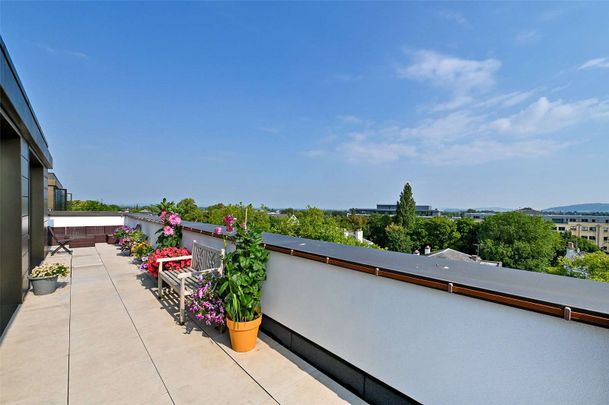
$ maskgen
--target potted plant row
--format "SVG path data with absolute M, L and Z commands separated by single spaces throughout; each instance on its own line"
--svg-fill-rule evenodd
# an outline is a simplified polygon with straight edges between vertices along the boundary
M 231 215 L 224 217 L 224 229 L 217 227 L 214 232 L 218 236 L 224 235 L 225 249 L 227 244 L 227 236 L 231 236 L 235 244 L 235 249 L 224 257 L 224 271 L 222 276 L 216 277 L 210 273 L 202 276 L 196 289 L 188 302 L 188 310 L 198 319 L 209 325 L 227 325 L 233 350 L 241 353 L 254 349 L 262 317 L 261 299 L 262 295 L 262 284 L 266 278 L 266 265 L 269 253 L 264 249 L 261 232 L 247 228 L 247 209 L 244 224 L 239 224 L 236 218 Z M 121 228 L 125 233 L 117 236 L 130 239 L 122 242 L 121 246 L 129 247 L 131 253 L 142 259 L 140 268 L 154 278 L 158 277 L 158 259 L 163 258 L 185 256 L 191 253 L 181 245 L 182 237 L 181 219 L 174 204 L 164 199 L 159 206 L 160 212 L 159 216 L 162 226 L 157 232 L 156 251 L 144 240 L 134 243 L 133 238 L 137 231 Z M 189 267 L 191 260 L 186 260 L 164 262 L 164 268 L 168 271 Z
M 45 295 L 53 293 L 56 289 L 58 284 L 57 281 L 59 276 L 64 277 L 68 275 L 69 273 L 68 267 L 59 263 L 46 263 L 33 268 L 29 278 L 31 282 L 33 291 L 35 295 Z

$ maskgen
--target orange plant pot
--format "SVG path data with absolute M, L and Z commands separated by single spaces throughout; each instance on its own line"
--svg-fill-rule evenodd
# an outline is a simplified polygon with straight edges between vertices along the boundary
M 234 322 L 227 318 L 226 323 L 229 332 L 232 349 L 237 352 L 246 352 L 252 350 L 255 346 L 259 328 L 262 318 L 262 314 L 259 317 L 251 321 L 245 322 Z

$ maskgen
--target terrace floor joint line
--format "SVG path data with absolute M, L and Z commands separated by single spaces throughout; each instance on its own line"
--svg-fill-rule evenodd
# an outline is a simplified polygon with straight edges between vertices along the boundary
M 96 247 L 96 251 L 99 257 L 102 262 L 104 269 L 118 296 L 120 300 L 122 305 L 126 312 L 145 350 L 147 354 L 168 395 L 171 402 L 175 405 L 175 402 L 164 380 L 159 371 L 157 366 L 140 334 L 140 333 L 126 305 L 123 300 L 122 296 L 118 290 L 111 276 L 101 255 Z
M 70 267 L 69 269 L 70 273 L 69 292 L 69 296 L 68 331 L 68 342 L 67 365 L 67 385 L 66 394 L 67 396 L 66 401 L 67 405 L 69 405 L 70 401 L 70 370 L 71 356 L 70 358 L 71 350 L 71 326 L 72 304 L 73 270 L 73 264 L 72 266 L 73 259 L 73 255 L 70 255 Z

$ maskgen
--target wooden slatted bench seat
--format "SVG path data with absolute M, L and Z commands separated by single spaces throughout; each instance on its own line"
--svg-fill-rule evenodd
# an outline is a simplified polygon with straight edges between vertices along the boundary
M 158 296 L 160 300 L 164 296 L 163 285 L 165 283 L 179 295 L 179 307 L 180 311 L 179 318 L 181 324 L 184 324 L 185 301 L 187 297 L 196 291 L 199 281 L 200 275 L 210 272 L 218 276 L 223 275 L 223 261 L 225 252 L 224 249 L 215 249 L 193 241 L 192 255 L 169 258 L 156 259 L 159 264 L 158 279 Z M 186 260 L 191 258 L 191 267 L 186 269 L 174 270 L 163 270 L 163 264 L 167 262 Z

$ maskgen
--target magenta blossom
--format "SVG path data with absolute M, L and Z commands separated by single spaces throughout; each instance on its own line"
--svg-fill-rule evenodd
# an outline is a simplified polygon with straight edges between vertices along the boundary
M 174 234 L 174 229 L 170 226 L 165 226 L 163 232 L 165 236 L 169 236 Z
M 223 223 L 224 221 L 226 231 L 229 233 L 234 231 L 234 229 L 233 225 L 235 224 L 236 220 L 236 218 L 232 215 L 228 215 L 223 218 Z
M 181 223 L 181 219 L 179 215 L 175 213 L 173 213 L 169 215 L 169 219 L 168 220 L 171 225 L 176 226 L 174 225 L 178 225 Z
M 217 235 L 221 235 L 222 233 L 222 229 L 221 227 L 218 227 L 214 228 L 214 229 L 213 233 Z
M 236 218 L 232 215 L 228 215 L 223 218 L 223 221 L 226 226 L 231 226 L 236 222 Z
M 164 209 L 163 212 L 162 210 L 160 214 L 160 218 L 163 222 L 165 220 L 167 213 Z

